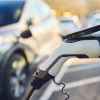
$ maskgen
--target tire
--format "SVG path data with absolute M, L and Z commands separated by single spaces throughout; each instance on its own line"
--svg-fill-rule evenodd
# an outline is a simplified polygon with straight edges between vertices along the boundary
M 5 69 L 4 82 L 4 90 L 3 94 L 4 96 L 3 100 L 23 100 L 21 99 L 25 96 L 23 95 L 26 95 L 26 91 L 30 82 L 32 74 L 32 70 L 30 65 L 28 64 L 27 59 L 26 59 L 24 54 L 19 52 L 16 52 L 12 54 L 7 61 L 5 65 Z

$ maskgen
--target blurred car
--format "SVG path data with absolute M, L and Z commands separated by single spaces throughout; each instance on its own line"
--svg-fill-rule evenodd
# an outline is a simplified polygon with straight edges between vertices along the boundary
M 87 26 L 85 27 L 90 27 L 98 25 L 100 25 L 100 11 L 96 12 L 94 12 L 89 15 L 88 14 L 87 21 Z M 94 36 L 100 36 L 100 32 L 96 32 L 96 33 L 91 34 Z
M 95 13 L 91 13 L 88 17 L 88 24 L 86 25 L 91 26 L 99 25 L 100 23 L 100 12 L 93 12 Z
M 67 35 L 77 31 L 80 30 L 81 26 L 78 21 L 77 17 L 76 16 L 74 17 L 75 16 L 72 16 L 68 17 L 60 17 L 59 20 L 61 32 L 61 35 Z
M 30 84 L 31 73 L 33 72 L 32 68 L 33 67 L 28 65 L 33 62 L 34 62 L 34 57 L 35 59 L 36 55 L 48 55 L 58 46 L 60 41 L 60 37 L 58 35 L 59 30 L 57 25 L 56 18 L 52 15 L 51 10 L 46 4 L 41 1 L 37 0 L 0 0 L 0 67 L 1 65 L 0 70 L 0 95 L 3 100 L 21 100 L 26 93 L 27 91 L 26 92 L 29 82 Z M 20 39 L 20 35 L 23 31 L 27 29 L 29 23 L 32 23 L 32 26 L 28 28 L 31 30 L 33 37 L 29 39 Z M 41 10 L 40 8 L 41 6 Z
M 26 80 L 30 80 L 32 75 L 32 66 L 30 66 L 30 62 L 31 64 L 33 57 L 34 59 L 34 55 L 31 49 L 27 46 L 19 42 L 19 39 L 17 37 L 18 31 L 17 31 L 18 29 L 15 24 L 16 22 L 16 25 L 21 16 L 21 12 L 23 8 L 24 4 L 24 1 L 10 1 L 6 0 L 2 1 L 2 0 L 0 2 L 0 81 L 0 98 L 2 98 L 4 100 L 21 100 L 24 95 L 25 95 L 27 87 L 28 87 L 29 81 Z

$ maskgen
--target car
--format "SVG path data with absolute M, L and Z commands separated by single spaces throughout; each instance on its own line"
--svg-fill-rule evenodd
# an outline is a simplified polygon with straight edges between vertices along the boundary
M 100 25 L 100 11 L 95 11 L 91 13 L 87 16 L 87 24 L 86 22 L 87 26 L 85 27 L 90 27 L 98 25 Z M 95 36 L 100 36 L 100 32 L 96 32 L 91 35 Z
M 97 12 L 94 12 L 90 13 L 87 17 L 88 21 L 87 22 L 88 27 L 95 25 L 93 26 L 98 25 L 100 24 L 100 11 Z
M 77 31 L 81 29 L 81 23 L 80 25 L 79 20 L 77 16 L 63 16 L 58 18 L 61 31 L 61 35 L 64 36 L 72 33 Z
M 19 20 L 21 14 L 22 8 L 23 10 L 24 1 L 17 2 L 15 1 L 11 1 L 3 0 L 5 1 L 0 1 L 0 67 L 1 65 L 0 70 L 0 98 L 2 98 L 4 100 L 21 100 L 24 95 L 25 95 L 27 87 L 28 87 L 29 81 L 26 80 L 30 80 L 32 75 L 32 69 L 33 69 L 31 65 L 30 65 L 32 61 L 34 58 L 34 54 L 30 47 L 26 45 L 19 42 L 19 38 L 18 38 L 16 25 Z
M 0 0 L 0 67 L 1 65 L 0 70 L 0 97 L 4 100 L 22 100 L 22 98 L 26 95 L 29 84 L 32 77 L 32 72 L 34 72 L 36 65 L 34 65 L 34 63 L 37 57 L 42 59 L 44 56 L 45 55 L 49 55 L 59 44 L 61 40 L 59 36 L 58 35 L 59 30 L 57 25 L 57 21 L 55 17 L 52 15 L 51 10 L 43 1 L 37 0 Z M 20 38 L 20 36 L 26 29 L 28 29 L 30 30 L 32 34 L 32 38 L 26 39 Z M 40 8 L 41 5 L 41 10 Z

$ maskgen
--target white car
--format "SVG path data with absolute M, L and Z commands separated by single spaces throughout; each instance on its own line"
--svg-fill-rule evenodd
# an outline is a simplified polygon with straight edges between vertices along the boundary
M 67 35 L 77 31 L 80 30 L 81 26 L 77 18 L 73 16 L 69 16 L 71 17 L 60 17 L 59 20 L 61 32 L 61 35 Z
M 100 25 L 100 12 L 93 12 L 95 13 L 91 13 L 89 17 L 88 15 L 87 22 L 87 27 L 92 27 L 93 26 Z M 100 32 L 95 32 L 97 33 L 93 33 L 93 36 L 100 36 Z
M 30 67 L 26 67 L 26 66 L 28 62 L 25 62 L 31 58 L 31 62 L 32 60 L 32 56 L 33 58 L 35 53 L 36 55 L 40 56 L 49 55 L 59 44 L 61 40 L 58 34 L 59 33 L 59 29 L 57 23 L 58 23 L 56 19 L 52 14 L 52 12 L 50 8 L 41 0 L 0 0 L 0 58 L 2 58 L 0 65 L 2 69 L 0 71 L 0 80 L 1 78 L 0 85 L 0 94 L 4 93 L 3 94 L 3 100 L 21 100 L 22 98 L 26 93 L 27 84 L 30 82 L 29 77 L 29 72 L 30 74 L 33 70 L 32 71 Z M 32 34 L 32 38 L 30 39 L 19 39 L 19 41 L 16 41 L 16 36 L 19 37 L 21 33 L 22 33 L 29 28 Z M 26 45 L 26 44 L 32 48 L 33 48 L 34 53 L 32 55 L 26 59 L 27 55 L 24 45 Z M 28 23 L 31 22 L 31 25 L 29 26 L 28 27 Z M 28 71 L 30 70 L 31 72 Z

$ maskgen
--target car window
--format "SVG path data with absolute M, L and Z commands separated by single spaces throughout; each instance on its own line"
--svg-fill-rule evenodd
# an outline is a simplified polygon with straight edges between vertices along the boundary
M 0 26 L 2 26 L 14 23 L 18 21 L 21 15 L 23 6 L 24 6 L 24 0 L 17 0 L 19 1 L 13 0 L 3 0 L 5 1 L 1 0 L 0 1 Z

